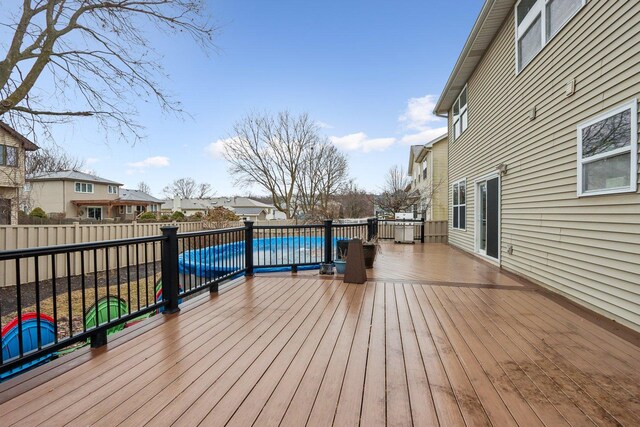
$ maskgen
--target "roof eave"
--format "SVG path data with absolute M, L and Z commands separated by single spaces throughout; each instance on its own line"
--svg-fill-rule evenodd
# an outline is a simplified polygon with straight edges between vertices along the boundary
M 453 103 L 480 61 L 514 6 L 517 0 L 486 0 L 461 52 L 434 109 L 434 113 L 440 116 L 448 113 Z

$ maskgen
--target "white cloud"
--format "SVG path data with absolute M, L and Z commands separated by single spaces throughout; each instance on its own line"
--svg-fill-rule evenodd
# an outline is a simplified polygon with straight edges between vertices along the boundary
M 216 159 L 224 159 L 225 145 L 233 140 L 231 138 L 227 138 L 225 139 L 219 139 L 216 141 L 211 143 L 205 147 L 205 151 L 211 158 Z
M 363 132 L 355 133 L 340 137 L 332 136 L 328 139 L 339 148 L 349 151 L 356 151 L 356 150 L 365 152 L 376 151 L 383 151 L 392 145 L 396 142 L 396 138 L 370 138 Z
M 435 115 L 433 113 L 437 99 L 435 95 L 424 95 L 426 96 L 408 99 L 406 110 L 398 119 L 407 131 L 414 131 L 417 133 L 405 134 L 399 141 L 405 144 L 424 144 L 446 133 L 447 131 L 446 120 Z
M 141 161 L 129 163 L 127 165 L 132 168 L 140 169 L 155 168 L 166 167 L 170 165 L 169 158 L 164 156 L 152 156 L 154 157 L 149 157 Z
M 433 112 L 436 102 L 436 95 L 425 95 L 427 96 L 416 98 L 410 98 L 407 103 L 407 107 L 404 113 L 400 115 L 399 120 L 407 129 L 422 130 L 431 123 L 436 123 L 442 121 L 442 119 L 434 115 Z

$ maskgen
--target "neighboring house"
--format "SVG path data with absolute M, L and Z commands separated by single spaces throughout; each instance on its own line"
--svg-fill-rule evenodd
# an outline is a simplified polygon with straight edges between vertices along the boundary
M 157 216 L 159 216 L 161 208 L 162 200 L 156 198 L 148 194 L 138 190 L 120 188 L 120 196 L 114 208 L 117 208 L 117 216 L 123 220 L 134 220 L 141 214 L 147 212 L 153 213 Z
M 446 134 L 423 145 L 415 145 L 410 147 L 408 173 L 411 178 L 411 186 L 409 191 L 420 193 L 420 201 L 414 205 L 414 215 L 429 221 L 446 221 L 448 217 L 448 184 L 447 167 L 448 145 L 448 135 Z
M 224 207 L 232 211 L 243 220 L 263 220 L 282 219 L 287 218 L 272 205 L 267 204 L 245 197 L 222 197 L 195 199 L 189 199 L 176 197 L 173 199 L 163 200 L 161 209 L 163 213 L 168 214 L 179 211 L 188 216 L 198 214 L 196 213 L 206 214 L 208 210 L 217 207 Z
M 638 190 L 638 123 L 637 100 L 640 95 L 640 1 L 529 0 L 525 1 L 486 0 L 435 109 L 437 115 L 449 115 L 449 243 L 528 278 L 625 325 L 640 330 L 640 197 Z
M 40 207 L 50 216 L 55 216 L 63 218 L 72 218 L 102 220 L 108 219 L 119 220 L 132 220 L 145 211 L 158 212 L 161 201 L 139 191 L 119 188 L 123 185 L 117 182 L 79 171 L 69 170 L 68 171 L 52 172 L 27 177 L 27 185 L 25 189 L 25 198 L 28 199 L 30 208 Z
M 25 183 L 25 167 L 26 151 L 36 151 L 38 147 L 5 123 L 0 122 L 0 225 L 17 224 L 21 193 Z

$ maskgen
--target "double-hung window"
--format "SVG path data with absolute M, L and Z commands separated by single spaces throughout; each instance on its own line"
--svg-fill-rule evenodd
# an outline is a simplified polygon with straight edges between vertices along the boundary
M 0 145 L 0 166 L 11 166 L 16 167 L 18 164 L 18 150 L 16 147 L 4 145 Z
M 458 138 L 466 129 L 468 124 L 467 99 L 467 87 L 466 84 L 459 96 L 456 100 L 453 105 L 453 118 L 454 140 Z
M 453 228 L 456 229 L 466 230 L 466 180 L 462 178 L 462 180 L 455 182 L 452 187 L 453 195 L 452 205 L 453 221 Z
M 75 192 L 80 193 L 93 193 L 93 183 L 77 182 L 75 184 Z
M 577 164 L 577 196 L 582 196 L 628 192 L 635 192 L 637 185 L 638 120 L 637 99 L 633 101 L 610 111 L 578 126 L 577 133 Z
M 422 164 L 422 178 L 425 179 L 427 178 L 427 160 L 425 159 Z
M 108 188 L 108 193 L 111 194 L 118 194 L 118 187 L 114 185 L 109 185 Z
M 516 48 L 517 70 L 519 73 L 578 11 L 582 6 L 586 5 L 586 0 L 520 0 L 516 5 L 515 17 L 516 35 Z

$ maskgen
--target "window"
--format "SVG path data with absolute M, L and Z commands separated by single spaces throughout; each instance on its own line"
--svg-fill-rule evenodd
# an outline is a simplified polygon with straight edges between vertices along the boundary
M 586 2 L 586 0 L 520 0 L 516 5 L 516 51 L 517 73 L 522 70 L 578 11 Z
M 108 193 L 111 194 L 118 194 L 118 187 L 114 185 L 109 185 L 108 188 Z
M 427 178 L 427 161 L 426 158 L 422 164 L 422 178 L 425 179 Z
M 76 182 L 75 185 L 75 192 L 80 193 L 93 193 L 93 184 L 91 183 L 86 183 Z
M 468 124 L 467 99 L 467 87 L 466 84 L 459 96 L 454 103 L 453 108 L 453 120 L 454 136 L 454 140 L 458 138 L 466 129 Z
M 15 167 L 18 163 L 18 150 L 16 147 L 4 145 L 0 145 L 0 166 L 10 166 Z
M 466 230 L 466 181 L 467 180 L 463 179 L 453 184 L 453 202 L 452 206 L 453 216 L 453 228 L 456 229 Z
M 637 124 L 638 120 L 637 99 L 632 102 L 612 110 L 590 121 L 578 126 L 577 145 L 578 162 L 577 183 L 577 196 L 583 196 L 636 191 L 637 183 L 637 143 L 638 135 Z
M 131 214 L 133 210 L 132 211 L 132 207 L 133 206 L 129 205 L 127 206 L 126 207 L 126 212 L 127 214 Z
M 158 205 L 153 204 L 151 205 L 150 206 L 150 211 L 153 212 L 157 212 L 158 210 Z
M 102 218 L 102 208 L 100 207 L 87 207 L 87 218 L 93 219 L 96 220 L 101 220 Z

